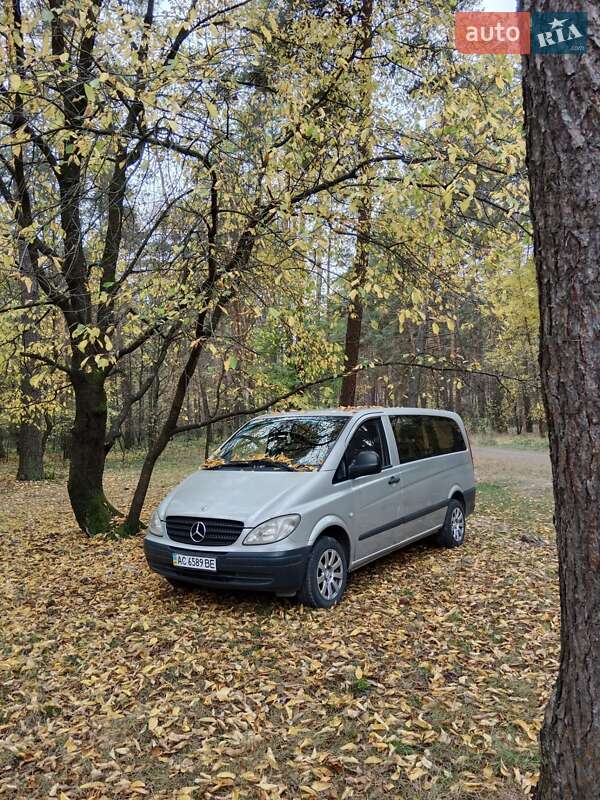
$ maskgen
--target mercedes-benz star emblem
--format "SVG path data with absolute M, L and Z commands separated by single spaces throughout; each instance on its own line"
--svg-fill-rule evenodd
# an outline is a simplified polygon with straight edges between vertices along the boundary
M 201 521 L 196 521 L 191 527 L 190 532 L 190 536 L 192 540 L 196 543 L 201 543 L 205 539 L 206 535 L 206 525 Z

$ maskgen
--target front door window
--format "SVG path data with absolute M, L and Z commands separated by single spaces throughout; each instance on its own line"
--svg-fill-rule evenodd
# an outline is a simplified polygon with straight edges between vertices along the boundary
M 354 433 L 335 475 L 334 482 L 342 481 L 347 479 L 347 467 L 355 459 L 359 452 L 366 450 L 373 450 L 379 455 L 382 467 L 390 466 L 389 452 L 380 416 L 365 420 Z

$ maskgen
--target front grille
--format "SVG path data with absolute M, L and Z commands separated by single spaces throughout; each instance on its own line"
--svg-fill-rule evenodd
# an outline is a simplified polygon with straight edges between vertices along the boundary
M 191 517 L 169 516 L 166 520 L 167 533 L 170 539 L 182 543 L 196 545 L 202 547 L 207 546 L 214 547 L 231 545 L 237 540 L 243 530 L 243 522 L 233 520 L 217 519 L 198 517 Z M 191 528 L 197 522 L 203 523 L 206 529 L 205 536 L 200 542 L 191 537 Z

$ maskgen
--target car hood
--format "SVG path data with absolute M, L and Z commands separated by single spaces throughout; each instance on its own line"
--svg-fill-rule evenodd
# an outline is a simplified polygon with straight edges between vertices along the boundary
M 252 527 L 271 517 L 296 512 L 294 506 L 308 484 L 313 481 L 318 473 L 310 472 L 294 472 L 259 470 L 199 470 L 188 477 L 167 496 L 159 508 L 160 517 L 172 516 L 191 516 L 229 519 L 242 521 L 245 527 Z M 283 503 L 282 495 L 288 495 Z

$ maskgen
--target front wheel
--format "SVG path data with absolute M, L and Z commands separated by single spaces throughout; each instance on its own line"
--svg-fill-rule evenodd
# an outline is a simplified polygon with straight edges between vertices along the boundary
M 456 499 L 449 500 L 444 524 L 436 536 L 436 542 L 441 546 L 449 548 L 457 547 L 463 544 L 466 530 L 465 515 L 463 505 Z
M 323 536 L 317 540 L 309 557 L 303 585 L 297 596 L 299 601 L 305 605 L 317 608 L 329 608 L 337 604 L 341 598 L 345 589 L 347 580 L 347 561 L 344 549 L 336 539 L 328 536 Z

